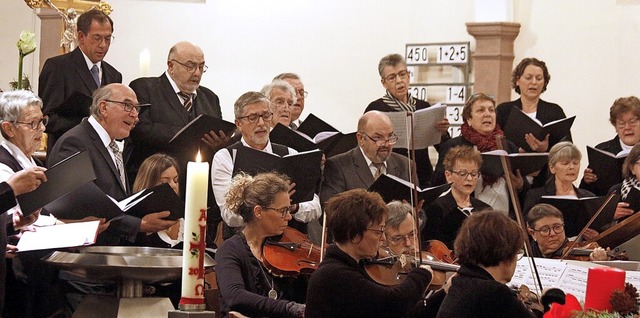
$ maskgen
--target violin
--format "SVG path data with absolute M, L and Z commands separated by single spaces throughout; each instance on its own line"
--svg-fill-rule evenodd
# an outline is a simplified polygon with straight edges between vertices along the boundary
M 320 262 L 322 252 L 319 245 L 314 244 L 309 240 L 308 236 L 290 227 L 286 227 L 279 241 L 266 240 L 262 253 L 263 259 L 263 263 L 272 275 L 280 277 L 295 277 L 301 274 L 312 274 L 317 268 Z
M 596 248 L 600 248 L 597 242 L 577 242 L 571 250 L 567 255 L 565 259 L 581 261 L 591 261 L 590 256 Z M 611 260 L 629 260 L 626 251 L 620 251 L 616 249 L 612 251 L 606 251 L 607 257 Z M 563 256 L 571 246 L 571 244 L 567 244 L 563 249 Z M 561 258 L 559 256 L 554 258 Z

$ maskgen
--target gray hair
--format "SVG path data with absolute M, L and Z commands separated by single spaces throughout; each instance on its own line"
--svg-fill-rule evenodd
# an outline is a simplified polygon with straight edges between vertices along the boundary
M 278 80 L 283 80 L 290 79 L 301 80 L 301 78 L 295 73 L 281 73 L 273 78 L 273 81 Z
M 399 64 L 407 65 L 402 55 L 398 54 L 390 54 L 385 56 L 379 61 L 378 68 L 379 74 L 382 78 L 383 73 L 383 69 L 388 66 L 394 67 Z
M 406 218 L 406 216 L 411 214 L 413 211 L 412 207 L 410 204 L 395 200 L 391 202 L 386 205 L 388 210 L 388 216 L 386 222 L 386 227 L 389 228 L 397 229 L 400 225 Z
M 582 156 L 580 151 L 573 143 L 567 141 L 559 142 L 550 149 L 549 154 L 549 166 L 552 166 L 564 159 L 577 160 L 581 160 Z
M 234 114 L 236 118 L 242 117 L 244 107 L 248 105 L 258 103 L 262 103 L 266 104 L 269 108 L 271 108 L 269 99 L 262 93 L 253 91 L 249 91 L 241 95 L 234 104 Z
M 261 93 L 262 93 L 269 99 L 271 99 L 271 94 L 274 89 L 280 89 L 286 91 L 288 91 L 292 97 L 293 101 L 293 104 L 295 104 L 297 100 L 296 98 L 296 94 L 295 90 L 292 85 L 287 82 L 283 80 L 275 80 L 268 84 L 267 84 L 262 88 Z
M 43 104 L 42 100 L 33 92 L 26 90 L 17 90 L 15 91 L 9 91 L 0 93 L 0 120 L 5 121 L 13 122 L 17 121 L 24 110 L 30 106 L 36 106 L 42 110 Z
M 102 115 L 100 114 L 99 107 L 100 102 L 103 100 L 109 99 L 111 95 L 113 92 L 110 86 L 108 84 L 107 86 L 103 86 L 99 88 L 94 91 L 93 96 L 92 104 L 90 107 L 90 111 L 93 116 L 97 119 L 102 119 Z

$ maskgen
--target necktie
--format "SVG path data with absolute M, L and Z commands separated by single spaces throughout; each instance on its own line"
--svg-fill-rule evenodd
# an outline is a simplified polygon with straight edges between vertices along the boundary
M 293 122 L 291 122 L 289 126 L 291 129 L 295 131 L 296 129 L 297 131 L 298 126 Z
M 375 167 L 376 169 L 374 176 L 374 179 L 378 179 L 383 173 L 384 165 L 384 163 L 372 163 L 371 165 Z
M 124 168 L 122 153 L 121 153 L 119 148 L 115 141 L 116 140 L 112 140 L 109 145 L 109 147 L 113 153 L 114 154 L 116 167 L 119 173 L 122 186 L 126 189 L 126 182 Z
M 193 100 L 192 99 L 193 95 L 188 93 L 180 92 L 178 92 L 178 96 L 179 94 L 184 100 L 183 105 L 187 112 L 191 113 Z
M 91 69 L 91 73 L 94 81 L 99 88 L 101 83 L 101 80 L 100 82 L 99 70 L 98 66 L 95 64 L 94 64 Z

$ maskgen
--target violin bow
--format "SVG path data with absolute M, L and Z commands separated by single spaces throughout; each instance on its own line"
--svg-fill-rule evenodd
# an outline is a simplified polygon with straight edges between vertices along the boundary
M 419 202 L 418 201 L 418 193 L 417 188 L 419 183 L 417 175 L 417 168 L 414 161 L 411 158 L 415 159 L 414 138 L 413 112 L 405 112 L 406 115 L 405 120 L 405 128 L 406 126 L 405 134 L 411 138 L 407 138 L 407 158 L 409 169 L 409 180 L 413 185 L 411 192 L 411 205 L 414 209 L 413 217 L 414 219 L 414 246 L 419 247 L 414 250 L 414 257 L 422 263 L 421 244 L 421 234 L 419 230 L 419 216 L 420 212 L 418 209 Z
M 324 258 L 327 236 L 327 219 L 326 212 L 324 212 L 323 215 L 323 221 L 321 237 L 321 243 L 320 258 L 320 262 L 322 262 Z
M 616 194 L 615 190 L 613 193 L 609 194 L 607 198 L 604 203 L 600 206 L 596 213 L 593 215 L 589 221 L 582 229 L 579 233 L 575 240 L 571 241 L 568 246 L 566 250 L 562 255 L 561 259 L 559 260 L 564 260 L 570 253 L 573 249 L 576 244 L 582 237 L 587 228 L 591 225 L 598 216 L 604 209 L 609 203 L 611 200 Z
M 510 161 L 504 156 L 500 156 L 500 159 L 502 166 L 506 183 L 517 221 L 521 226 L 525 236 L 524 245 L 525 243 L 525 251 L 532 271 L 535 275 L 534 280 L 538 283 L 535 287 L 538 294 L 541 294 L 543 288 L 542 285 L 534 258 L 532 257 L 533 251 L 527 230 L 527 226 L 521 209 L 519 200 L 518 200 L 516 191 L 513 186 L 511 180 L 511 168 Z M 496 142 L 498 150 L 504 150 L 506 151 L 504 143 L 506 140 L 502 135 L 496 135 Z M 522 177 L 524 182 L 526 177 Z

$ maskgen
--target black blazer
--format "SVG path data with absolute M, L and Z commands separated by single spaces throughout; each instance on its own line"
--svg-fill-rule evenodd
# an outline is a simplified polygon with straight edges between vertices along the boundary
M 54 108 L 61 104 L 75 92 L 79 92 L 88 96 L 92 96 L 93 91 L 98 89 L 88 68 L 83 55 L 80 49 L 76 49 L 66 54 L 47 59 L 40 74 L 38 95 L 43 99 L 43 113 L 49 116 L 49 122 L 46 128 L 48 135 L 48 149 L 50 150 L 60 136 L 73 127 L 79 124 L 82 119 L 81 117 L 68 117 L 59 115 L 52 111 Z M 103 60 L 101 63 L 102 73 L 101 83 L 103 86 L 109 84 L 122 82 L 122 75 L 112 66 Z
M 124 157 L 127 170 L 131 177 L 135 175 L 141 163 L 150 155 L 160 152 L 169 152 L 167 148 L 168 143 L 175 134 L 192 120 L 196 116 L 203 114 L 222 119 L 220 104 L 218 96 L 210 90 L 201 86 L 196 90 L 197 95 L 193 103 L 193 109 L 195 116 L 191 118 L 170 83 L 166 73 L 158 77 L 140 78 L 131 82 L 130 86 L 135 92 L 140 103 L 150 103 L 151 106 L 143 108 L 139 116 L 139 121 L 131 132 L 130 138 L 125 143 Z M 211 160 L 214 154 L 205 155 L 204 158 Z
M 95 184 L 105 193 L 117 200 L 123 200 L 128 194 L 127 185 L 122 185 L 119 178 L 119 174 L 107 148 L 103 144 L 98 134 L 85 117 L 79 125 L 73 128 L 63 135 L 51 150 L 47 164 L 50 167 L 63 160 L 76 152 L 85 150 L 89 153 L 93 166 L 96 177 Z M 140 219 L 129 215 L 123 214 L 111 220 L 111 223 L 107 230 L 99 235 L 97 244 L 106 245 L 119 245 L 121 237 L 133 243 L 140 226 Z M 86 211 L 88 217 L 91 215 L 91 211 Z

